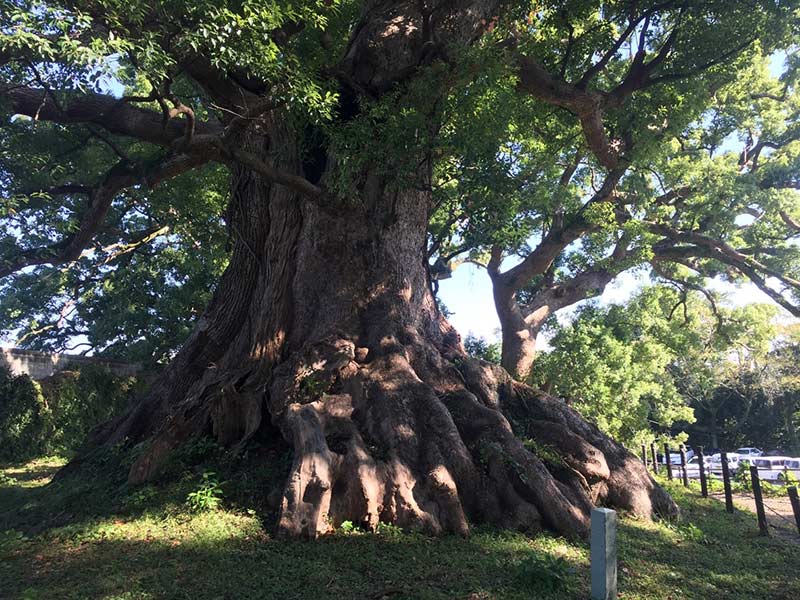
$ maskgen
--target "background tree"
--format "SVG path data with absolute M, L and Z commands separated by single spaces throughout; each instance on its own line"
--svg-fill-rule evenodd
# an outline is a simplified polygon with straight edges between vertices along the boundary
M 634 448 L 657 437 L 678 437 L 711 450 L 755 446 L 791 453 L 797 451 L 797 405 L 796 326 L 779 326 L 776 322 L 777 307 L 761 303 L 734 308 L 709 304 L 706 295 L 698 291 L 687 292 L 679 286 L 650 286 L 626 303 L 602 307 L 590 304 L 582 308 L 564 325 L 553 320 L 548 328 L 552 349 L 539 355 L 532 374 L 533 383 L 563 398 L 604 431 Z
M 536 362 L 533 374 L 534 381 L 554 394 L 564 398 L 605 432 L 635 448 L 641 443 L 652 440 L 655 433 L 668 432 L 675 421 L 692 422 L 694 418 L 687 401 L 679 392 L 671 368 L 683 353 L 699 346 L 701 342 L 694 313 L 685 319 L 673 309 L 681 302 L 680 294 L 673 289 L 655 286 L 644 290 L 625 304 L 602 307 L 590 305 L 580 309 L 569 323 L 562 325 L 555 322 L 552 327 L 551 351 L 543 353 Z M 693 304 L 701 301 L 693 296 L 689 301 Z
M 676 373 L 679 377 L 679 386 L 691 402 L 698 420 L 687 427 L 692 443 L 726 449 L 747 446 L 756 446 L 768 451 L 778 451 L 795 455 L 800 449 L 797 436 L 798 410 L 798 388 L 796 358 L 797 347 L 795 327 L 785 328 L 785 333 L 775 336 L 775 328 L 764 327 L 763 316 L 756 309 L 742 313 L 739 323 L 744 324 L 752 318 L 742 331 L 745 335 L 741 336 L 723 357 L 714 360 L 700 353 L 686 357 L 685 363 L 677 366 Z
M 430 215 L 442 206 L 433 189 L 447 185 L 443 172 L 468 168 L 468 149 L 511 148 L 525 141 L 508 133 L 533 129 L 549 111 L 555 129 L 563 119 L 604 172 L 596 201 L 584 203 L 563 227 L 603 222 L 625 204 L 613 190 L 622 177 L 630 144 L 661 143 L 645 115 L 663 113 L 700 115 L 709 86 L 731 80 L 758 40 L 767 55 L 792 44 L 795 6 L 792 2 L 544 2 L 341 2 L 326 0 L 291 3 L 271 0 L 167 2 L 152 0 L 10 1 L 1 6 L 2 129 L 43 139 L 46 153 L 70 151 L 57 137 L 62 131 L 103 136 L 80 144 L 74 167 L 62 172 L 22 161 L 4 168 L 7 234 L 2 238 L 2 273 L 16 279 L 49 265 L 67 267 L 96 242 L 128 193 L 148 207 L 155 192 L 175 186 L 177 176 L 218 166 L 227 172 L 229 189 L 223 218 L 230 248 L 225 270 L 188 338 L 145 398 L 122 417 L 97 433 L 96 446 L 140 444 L 128 478 L 133 484 L 155 478 L 174 451 L 195 437 L 209 434 L 234 451 L 256 438 L 286 441 L 294 455 L 283 494 L 278 529 L 285 534 L 314 536 L 347 519 L 373 528 L 381 520 L 432 531 L 467 532 L 469 519 L 527 528 L 545 526 L 570 535 L 587 533 L 589 509 L 598 501 L 643 515 L 674 513 L 674 505 L 633 456 L 561 402 L 513 382 L 503 371 L 469 358 L 433 299 L 425 256 Z M 480 144 L 474 105 L 505 125 Z M 520 435 L 556 449 L 562 459 L 553 464 L 524 447 Z M 144 231 L 132 226 L 116 232 L 119 243 L 134 243 Z M 477 195 L 458 199 L 459 207 L 485 202 Z M 521 214 L 513 196 L 508 209 Z

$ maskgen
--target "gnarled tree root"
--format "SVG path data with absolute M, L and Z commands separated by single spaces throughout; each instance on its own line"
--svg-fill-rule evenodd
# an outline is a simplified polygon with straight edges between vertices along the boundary
M 224 383 L 202 386 L 173 413 L 129 472 L 130 482 L 146 481 L 157 473 L 171 451 L 188 438 L 212 430 L 220 441 L 230 446 L 244 443 L 267 414 L 293 448 L 294 459 L 281 501 L 278 532 L 287 536 L 316 537 L 347 521 L 372 529 L 381 521 L 434 534 L 448 532 L 468 535 L 470 522 L 487 522 L 503 527 L 532 532 L 545 528 L 574 538 L 588 535 L 590 509 L 598 504 L 625 510 L 644 518 L 677 516 L 677 507 L 632 453 L 606 436 L 563 402 L 511 380 L 501 368 L 463 357 L 454 363 L 437 352 L 407 350 L 393 342 L 375 358 L 346 339 L 322 343 L 280 365 L 271 375 L 269 389 L 255 383 L 258 371 L 239 372 Z

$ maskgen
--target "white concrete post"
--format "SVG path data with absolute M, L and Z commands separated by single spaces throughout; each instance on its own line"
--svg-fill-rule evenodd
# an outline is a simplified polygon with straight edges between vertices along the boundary
M 616 538 L 617 516 L 615 511 L 604 508 L 594 508 L 591 514 L 591 596 L 592 600 L 613 600 L 617 598 L 617 551 Z

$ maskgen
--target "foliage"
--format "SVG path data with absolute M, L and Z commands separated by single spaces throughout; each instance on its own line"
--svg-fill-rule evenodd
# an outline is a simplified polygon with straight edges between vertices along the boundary
M 775 327 L 769 325 L 769 315 L 761 315 L 757 312 L 751 312 L 752 324 L 744 329 L 736 344 L 739 350 L 725 358 L 711 359 L 709 353 L 700 353 L 688 358 L 679 372 L 682 391 L 690 398 L 698 421 L 688 427 L 693 443 L 715 448 L 734 448 L 744 446 L 757 446 L 769 451 L 781 448 L 781 453 L 795 454 L 800 451 L 798 432 L 800 425 L 800 402 L 796 337 L 797 325 Z
M 685 325 L 680 319 L 672 319 L 671 308 L 680 299 L 675 293 L 665 288 L 654 287 L 643 291 L 626 305 L 615 305 L 605 308 L 590 305 L 579 310 L 572 322 L 562 325 L 555 322 L 552 326 L 551 351 L 539 356 L 533 376 L 533 382 L 574 403 L 575 407 L 607 433 L 635 447 L 642 443 L 652 441 L 653 422 L 662 431 L 667 431 L 674 422 L 692 420 L 691 411 L 677 389 L 669 368 L 690 342 Z
M 495 342 L 490 342 L 484 339 L 470 334 L 465 338 L 463 343 L 466 351 L 470 356 L 495 364 L 500 364 L 501 356 L 501 347 L 499 343 Z
M 346 535 L 358 533 L 361 531 L 359 527 L 355 525 L 352 521 L 346 520 L 341 523 L 339 529 L 342 533 Z
M 750 473 L 750 462 L 746 460 L 741 460 L 738 465 L 736 471 L 733 475 L 734 480 L 740 489 L 746 492 L 752 491 L 752 485 Z
M 797 487 L 799 482 L 797 478 L 791 470 L 785 470 L 778 475 L 778 479 L 786 488 L 794 486 Z
M 731 391 L 737 379 L 767 363 L 771 344 L 777 333 L 774 306 L 753 304 L 734 308 L 710 305 L 700 292 L 685 293 L 668 286 L 653 286 L 644 289 L 625 304 L 602 308 L 591 304 L 578 310 L 570 323 L 551 325 L 553 351 L 542 354 L 534 370 L 534 381 L 573 402 L 578 409 L 604 430 L 635 447 L 661 436 L 677 436 L 687 429 L 693 442 L 715 449 L 720 446 L 698 432 L 708 431 L 708 413 L 714 412 L 719 424 L 730 423 L 721 408 L 730 398 L 722 396 L 721 390 Z M 769 417 L 772 430 L 780 428 L 773 413 Z M 744 398 L 752 398 L 753 390 L 739 393 Z M 743 439 L 741 446 L 754 443 Z
M 143 387 L 135 377 L 120 377 L 99 366 L 87 365 L 77 371 L 61 372 L 40 383 L 32 380 L 27 375 L 13 376 L 5 369 L 0 369 L 0 438 L 4 442 L 0 446 L 0 461 L 20 460 L 48 453 L 70 454 L 86 441 L 88 433 L 99 424 L 106 421 L 122 410 Z
M 569 562 L 560 556 L 544 555 L 532 553 L 519 564 L 517 575 L 529 588 L 540 590 L 546 593 L 554 593 L 564 588 L 569 577 L 574 571 Z
M 14 376 L 6 368 L 0 368 L 0 440 L 0 460 L 19 460 L 40 455 L 45 452 L 46 439 L 52 420 L 52 413 L 43 396 L 40 385 L 25 375 Z
M 205 471 L 202 475 L 202 479 L 199 486 L 196 490 L 189 493 L 186 500 L 187 504 L 192 511 L 198 512 L 216 510 L 220 507 L 223 494 L 221 485 L 215 473 L 211 471 Z
M 467 47 L 446 47 L 428 39 L 414 68 L 375 90 L 360 90 L 344 73 L 354 58 L 346 54 L 366 12 L 362 3 L 349 0 L 266 0 L 118 1 L 11 0 L 0 4 L 0 84 L 5 118 L 0 126 L 0 267 L 24 262 L 0 287 L 0 331 L 31 349 L 71 348 L 77 336 L 96 351 L 140 361 L 167 362 L 194 325 L 224 269 L 235 232 L 232 227 L 231 160 L 205 160 L 192 171 L 149 186 L 146 174 L 186 153 L 180 143 L 159 143 L 86 118 L 61 118 L 37 109 L 17 116 L 11 107 L 10 92 L 25 86 L 57 106 L 78 102 L 94 93 L 148 111 L 164 122 L 160 130 L 188 128 L 188 107 L 198 128 L 229 127 L 246 95 L 296 132 L 298 151 L 306 165 L 321 152 L 327 171 L 319 182 L 331 200 L 355 201 L 369 171 L 395 187 L 418 187 L 432 193 L 429 257 L 435 262 L 485 261 L 495 245 L 514 260 L 530 256 L 560 224 L 581 229 L 543 269 L 520 285 L 517 299 L 529 308 L 547 298 L 553 311 L 560 309 L 542 293 L 563 292 L 579 275 L 610 274 L 656 262 L 660 276 L 693 287 L 706 277 L 754 281 L 778 302 L 791 303 L 799 260 L 795 231 L 798 142 L 797 59 L 788 55 L 783 69 L 770 67 L 796 45 L 796 1 L 717 0 L 699 3 L 582 0 L 508 3 Z M 562 97 L 550 99 L 522 91 L 518 54 L 532 59 L 549 76 L 603 109 L 589 120 Z M 119 170 L 136 175 L 113 198 L 99 222 L 88 219 L 87 194 Z M 589 121 L 600 127 L 600 142 L 619 158 L 619 169 L 611 169 L 585 131 Z M 588 201 L 611 171 L 622 171 L 613 200 Z M 76 253 L 62 254 L 86 224 L 95 226 Z M 214 136 L 224 151 L 240 150 L 237 135 Z M 582 286 L 578 299 L 597 295 L 605 283 Z M 219 92 L 221 83 L 233 86 L 236 102 L 226 103 Z M 624 259 L 611 260 L 612 251 L 624 241 Z M 262 115 L 244 120 L 252 133 Z M 785 293 L 771 285 L 775 278 L 788 287 Z
M 44 351 L 61 351 L 75 348 L 75 336 L 82 336 L 81 344 L 108 358 L 118 358 L 145 363 L 167 361 L 188 335 L 194 321 L 208 302 L 215 283 L 227 263 L 227 234 L 220 218 L 227 200 L 227 177 L 218 169 L 208 169 L 201 173 L 175 180 L 175 186 L 157 190 L 147 196 L 146 213 L 142 214 L 139 195 L 118 199 L 109 218 L 120 229 L 98 237 L 97 244 L 102 247 L 70 264 L 69 268 L 43 267 L 31 273 L 21 273 L 0 289 L 0 322 L 8 338 L 13 331 L 18 346 Z M 143 235 L 152 236 L 146 243 L 134 241 Z M 57 145 L 70 144 L 71 140 L 56 141 Z M 120 234 L 130 239 L 119 241 Z

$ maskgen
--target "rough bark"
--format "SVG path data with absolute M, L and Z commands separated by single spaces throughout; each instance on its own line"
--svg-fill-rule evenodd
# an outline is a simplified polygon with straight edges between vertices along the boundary
M 466 358 L 459 337 L 437 310 L 425 268 L 425 240 L 430 200 L 429 192 L 395 189 L 392 181 L 370 172 L 359 179 L 355 198 L 319 203 L 244 169 L 232 175 L 233 195 L 228 217 L 233 244 L 232 259 L 208 309 L 188 341 L 142 404 L 98 433 L 98 443 L 147 442 L 129 474 L 131 484 L 156 478 L 174 450 L 194 437 L 210 435 L 235 452 L 257 433 L 280 436 L 293 448 L 293 464 L 282 495 L 278 530 L 285 535 L 315 537 L 347 520 L 373 528 L 381 521 L 431 532 L 467 533 L 471 523 L 486 522 L 531 532 L 545 527 L 569 536 L 586 536 L 590 507 L 601 502 L 650 518 L 653 514 L 674 515 L 677 508 L 630 453 L 589 425 L 563 403 L 513 382 L 504 370 Z M 243 142 L 247 149 L 282 171 L 301 173 L 291 131 L 274 121 L 269 136 Z

